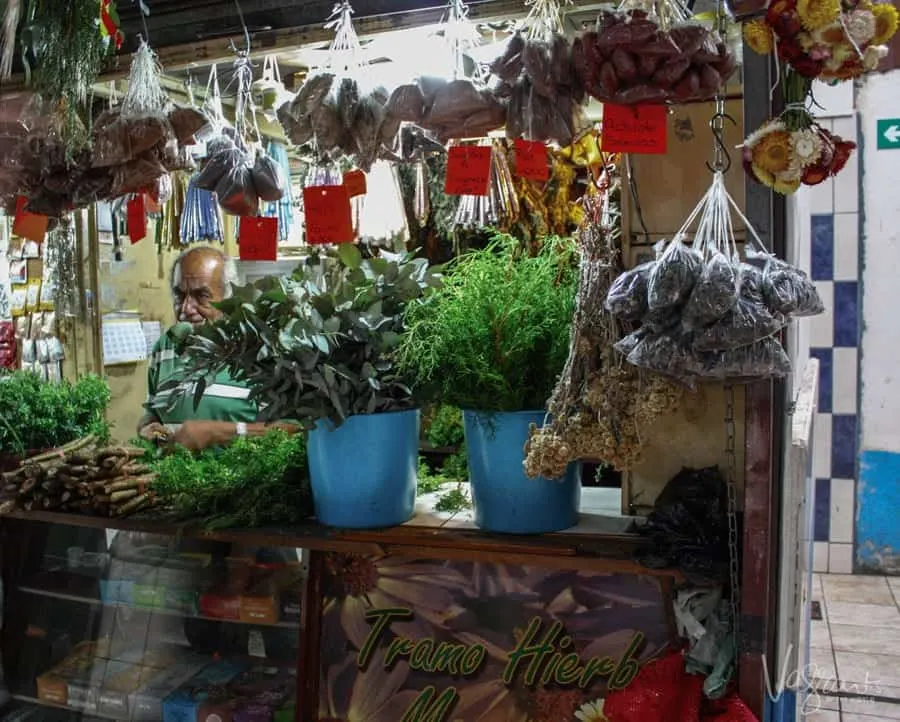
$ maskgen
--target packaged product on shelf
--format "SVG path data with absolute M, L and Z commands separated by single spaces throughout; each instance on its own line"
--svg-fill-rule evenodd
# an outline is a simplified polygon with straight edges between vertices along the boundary
M 97 699 L 97 709 L 99 714 L 118 719 L 130 717 L 129 704 L 129 697 L 144 684 L 161 673 L 161 669 L 148 667 L 134 662 L 118 661 L 113 660 L 106 665 L 106 672 Z
M 89 672 L 93 669 L 98 653 L 102 653 L 104 649 L 100 643 L 90 642 L 82 642 L 75 647 L 64 660 L 36 678 L 37 695 L 38 699 L 53 704 L 64 706 L 69 705 L 69 682 Z
M 211 693 L 227 685 L 248 668 L 247 664 L 239 661 L 221 660 L 211 663 L 167 696 L 163 702 L 163 722 L 212 722 L 210 715 L 215 714 L 216 703 L 211 701 L 215 697 Z
M 28 288 L 26 285 L 13 285 L 10 300 L 10 313 L 13 318 L 17 318 L 25 315 L 26 311 L 27 294 Z
M 129 704 L 131 719 L 135 722 L 157 722 L 163 718 L 163 700 L 197 674 L 208 664 L 208 658 L 189 652 L 183 652 L 176 661 L 166 667 L 162 674 L 156 676 L 146 681 L 143 686 L 129 696 Z
M 41 279 L 33 279 L 28 282 L 26 293 L 26 304 L 25 309 L 26 313 L 34 313 L 40 310 L 40 301 Z
M 245 622 L 258 624 L 271 625 L 276 624 L 279 620 L 279 607 L 278 584 L 276 576 L 276 569 L 268 565 L 255 565 L 250 583 L 240 598 L 240 619 Z
M 276 712 L 292 695 L 296 688 L 296 668 L 274 667 L 270 665 L 255 665 L 242 674 L 229 685 L 228 692 L 234 698 L 233 707 L 232 722 L 268 722 Z

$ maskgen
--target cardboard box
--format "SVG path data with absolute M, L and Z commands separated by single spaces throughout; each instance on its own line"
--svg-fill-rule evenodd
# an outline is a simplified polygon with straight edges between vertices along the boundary
M 245 595 L 240 597 L 240 610 L 239 612 L 240 620 L 247 623 L 265 625 L 275 625 L 279 620 L 280 605 L 277 596 L 259 596 Z
M 130 695 L 153 677 L 162 673 L 160 669 L 149 668 L 139 664 L 132 664 L 125 662 L 108 662 L 107 669 L 98 697 L 98 712 L 102 715 L 120 719 L 129 717 L 129 703 Z
M 38 699 L 53 704 L 64 706 L 68 705 L 69 681 L 89 672 L 93 667 L 96 654 L 108 651 L 108 647 L 100 643 L 94 642 L 82 642 L 75 647 L 64 660 L 46 672 L 38 676 L 36 680 L 37 694 Z
M 182 654 L 178 660 L 155 676 L 146 681 L 144 685 L 129 697 L 129 705 L 131 712 L 131 719 L 135 722 L 159 722 L 163 717 L 163 700 L 169 695 L 196 675 L 209 663 L 208 658 L 192 653 Z
M 209 592 L 200 596 L 200 611 L 202 615 L 214 619 L 240 620 L 241 608 L 241 596 L 225 594 L 223 590 L 216 590 L 218 591 Z
M 84 667 L 69 679 L 67 685 L 67 706 L 72 709 L 92 714 L 97 713 L 98 709 L 99 694 L 105 677 L 108 660 L 98 657 L 94 657 L 84 661 Z
M 210 715 L 224 712 L 221 722 L 230 722 L 230 710 L 224 705 L 220 707 L 210 703 L 210 694 L 216 689 L 227 685 L 247 668 L 246 663 L 223 660 L 209 664 L 165 698 L 163 702 L 163 722 L 205 722 Z

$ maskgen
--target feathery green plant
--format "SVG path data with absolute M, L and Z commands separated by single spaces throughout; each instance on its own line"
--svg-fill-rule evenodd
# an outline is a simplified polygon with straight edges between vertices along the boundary
M 522 252 L 519 240 L 497 232 L 486 249 L 469 252 L 446 266 L 443 286 L 407 308 L 407 329 L 399 349 L 399 370 L 423 399 L 472 410 L 499 412 L 542 409 L 568 356 L 570 328 L 577 285 L 577 251 L 572 239 L 547 238 L 536 256 L 530 258 Z

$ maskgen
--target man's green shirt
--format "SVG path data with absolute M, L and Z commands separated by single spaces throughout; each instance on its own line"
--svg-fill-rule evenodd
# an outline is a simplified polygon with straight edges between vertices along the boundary
M 164 425 L 176 427 L 188 420 L 203 420 L 253 423 L 257 420 L 258 408 L 256 404 L 249 401 L 249 389 L 235 380 L 226 372 L 218 373 L 214 382 L 207 387 L 198 407 L 194 408 L 193 393 L 184 394 L 171 409 L 157 406 L 157 402 L 167 398 L 172 391 L 160 391 L 160 387 L 172 381 L 181 381 L 185 378 L 187 366 L 183 358 L 176 354 L 174 342 L 165 333 L 153 347 L 148 374 L 148 400 L 144 408 L 159 417 Z

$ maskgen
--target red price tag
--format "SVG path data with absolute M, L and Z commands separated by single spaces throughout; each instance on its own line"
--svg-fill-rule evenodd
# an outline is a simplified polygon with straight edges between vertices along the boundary
M 545 181 L 549 179 L 550 173 L 546 146 L 542 143 L 524 140 L 514 140 L 514 172 L 516 176 L 535 181 Z
M 367 194 L 367 185 L 366 176 L 364 172 L 360 170 L 352 170 L 344 173 L 343 178 L 343 184 L 347 189 L 348 197 L 352 198 L 358 196 Z
M 147 223 L 144 196 L 142 193 L 127 201 L 126 210 L 127 232 L 130 238 L 131 244 L 135 244 L 147 236 Z
M 604 104 L 601 143 L 602 150 L 606 152 L 648 154 L 665 154 L 667 150 L 667 136 L 668 122 L 666 105 L 647 105 L 623 106 Z
M 319 244 L 348 243 L 354 240 L 354 234 L 348 190 L 345 185 L 337 186 L 312 186 L 304 189 L 303 194 L 307 243 L 312 245 Z
M 238 242 L 240 259 L 250 261 L 277 261 L 277 246 L 278 222 L 276 218 L 272 217 L 242 216 L 240 220 Z
M 25 197 L 19 196 L 16 203 L 16 211 L 12 230 L 13 234 L 21 238 L 34 241 L 38 243 L 43 243 L 46 234 L 49 220 L 47 216 L 27 212 L 25 208 L 27 201 Z
M 492 149 L 488 146 L 455 146 L 449 150 L 445 183 L 445 193 L 449 195 L 470 195 L 481 196 L 488 195 L 491 165 L 491 157 Z

